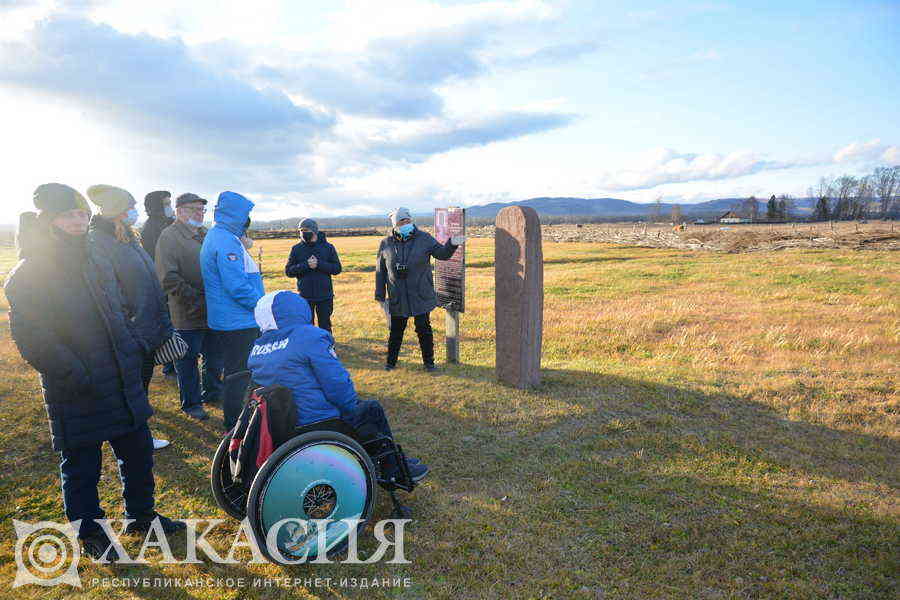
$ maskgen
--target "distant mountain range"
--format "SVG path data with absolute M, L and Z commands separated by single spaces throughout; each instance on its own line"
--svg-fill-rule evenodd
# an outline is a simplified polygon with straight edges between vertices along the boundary
M 662 203 L 658 206 L 654 203 L 640 203 L 614 198 L 540 197 L 506 203 L 496 203 L 467 207 L 466 211 L 469 219 L 494 219 L 499 211 L 508 206 L 518 205 L 532 207 L 541 215 L 549 217 L 587 217 L 615 219 L 619 220 L 631 217 L 640 218 L 652 215 L 658 210 L 659 216 L 664 218 L 670 215 L 675 203 Z M 683 216 L 696 218 L 719 216 L 745 200 L 745 198 L 722 198 L 698 203 L 678 203 Z M 321 228 L 368 227 L 388 226 L 387 215 L 315 217 Z M 274 228 L 296 228 L 300 217 L 269 221 L 254 221 L 252 227 L 261 229 Z M 809 215 L 815 206 L 815 198 L 795 198 L 793 213 L 800 216 Z M 416 213 L 417 221 L 425 226 L 431 223 L 433 212 Z M 767 199 L 759 199 L 759 215 L 765 215 Z M 16 226 L 0 224 L 0 233 L 14 231 Z
M 640 203 L 614 198 L 539 197 L 518 201 L 466 207 L 467 219 L 493 220 L 499 211 L 508 206 L 520 205 L 532 207 L 541 215 L 547 217 L 588 217 L 620 220 L 630 218 L 643 218 L 654 214 L 658 209 L 660 217 L 665 218 L 671 214 L 674 203 L 662 203 L 658 206 L 654 203 Z M 683 216 L 695 218 L 704 217 L 717 217 L 743 202 L 746 198 L 724 198 L 697 203 L 679 203 Z M 366 227 L 383 227 L 389 224 L 386 216 L 373 216 L 314 217 L 321 228 Z M 299 217 L 294 218 L 263 222 L 255 221 L 252 227 L 261 229 L 272 228 L 297 228 Z M 810 215 L 815 204 L 815 198 L 796 198 L 794 202 L 793 214 L 801 216 Z M 431 225 L 433 212 L 415 213 L 416 221 L 423 225 Z M 759 215 L 766 215 L 767 199 L 759 199 Z
M 632 216 L 648 216 L 658 209 L 660 215 L 665 216 L 671 213 L 674 203 L 662 203 L 658 206 L 654 203 L 637 203 L 621 199 L 611 198 L 540 197 L 509 203 L 495 203 L 469 207 L 465 210 L 468 218 L 493 218 L 504 207 L 518 205 L 534 208 L 539 214 L 550 216 L 593 216 L 617 218 Z M 720 215 L 746 199 L 742 198 L 723 198 L 697 203 L 678 203 L 683 215 L 700 216 Z M 799 214 L 810 213 L 814 206 L 815 199 L 809 198 L 794 199 L 794 212 Z M 767 200 L 758 200 L 760 214 L 765 214 L 766 210 Z

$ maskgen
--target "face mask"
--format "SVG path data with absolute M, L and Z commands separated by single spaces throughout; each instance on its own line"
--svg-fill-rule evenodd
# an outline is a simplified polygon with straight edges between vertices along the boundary
M 254 241 L 252 238 L 246 236 L 241 239 L 242 243 L 247 250 L 248 250 L 253 247 Z
M 302 237 L 304 241 L 308 243 L 312 242 L 313 236 L 314 236 L 314 232 L 309 231 L 311 232 L 302 232 Z
M 397 230 L 400 235 L 405 238 L 409 236 L 413 231 L 415 225 L 408 223 L 398 228 Z
M 197 227 L 198 228 L 203 226 L 203 222 L 199 220 L 193 219 L 188 219 L 188 224 L 193 227 Z
M 126 214 L 122 221 L 125 225 L 129 226 L 133 226 L 137 221 L 138 217 L 138 213 L 133 207 Z
M 171 206 L 165 206 L 164 211 L 165 216 L 168 218 L 172 218 L 174 215 L 174 211 Z

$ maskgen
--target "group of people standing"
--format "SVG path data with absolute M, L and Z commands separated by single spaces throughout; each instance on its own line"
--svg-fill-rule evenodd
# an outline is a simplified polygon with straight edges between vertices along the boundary
M 101 556 L 110 542 L 94 519 L 104 518 L 98 495 L 102 442 L 109 442 L 118 460 L 129 532 L 146 531 L 157 517 L 167 534 L 185 527 L 182 522 L 159 516 L 154 509 L 153 450 L 168 443 L 152 437 L 147 423 L 153 411 L 147 398 L 159 348 L 175 336 L 183 339 L 188 350 L 170 366 L 177 377 L 182 411 L 193 418 L 205 421 L 209 416 L 204 406 L 221 401 L 225 430 L 232 428 L 241 410 L 246 382 L 235 375 L 247 370 L 250 354 L 262 331 L 271 336 L 279 327 L 273 312 L 274 294 L 266 297 L 260 267 L 248 252 L 253 243 L 247 232 L 254 203 L 234 191 L 219 194 L 210 231 L 204 227 L 208 201 L 190 192 L 178 196 L 173 206 L 170 192 L 156 190 L 144 197 L 148 219 L 139 235 L 134 229 L 138 216 L 135 199 L 127 190 L 107 185 L 90 186 L 86 196 L 100 211 L 93 215 L 85 196 L 65 184 L 51 183 L 38 186 L 33 198 L 36 211 L 21 214 L 18 238 L 20 260 L 5 283 L 12 337 L 24 359 L 40 373 L 53 448 L 61 453 L 60 473 L 67 519 L 80 522 L 78 534 L 88 555 Z M 334 292 L 331 277 L 342 272 L 338 254 L 311 218 L 300 222 L 301 241 L 292 249 L 284 272 L 297 279 L 298 297 L 306 300 L 285 312 L 312 326 L 314 318 L 324 338 L 306 335 L 293 347 L 304 358 L 295 366 L 311 380 L 295 391 L 295 401 L 309 413 L 300 417 L 306 423 L 318 412 L 335 411 L 358 425 L 368 420 L 389 432 L 384 412 L 375 400 L 357 403 L 351 381 L 335 355 L 331 330 Z M 434 370 L 433 338 L 428 313 L 437 306 L 431 275 L 431 258 L 449 259 L 463 239 L 455 237 L 443 244 L 416 228 L 407 208 L 391 212 L 392 232 L 380 244 L 376 260 L 375 298 L 390 315 L 390 331 L 385 369 L 395 368 L 408 317 L 414 317 L 425 369 Z M 266 367 L 280 363 L 255 361 L 254 377 L 265 377 Z M 273 382 L 293 375 L 280 367 L 273 370 Z M 292 306 L 288 295 L 274 306 Z M 417 466 L 419 477 L 428 469 Z

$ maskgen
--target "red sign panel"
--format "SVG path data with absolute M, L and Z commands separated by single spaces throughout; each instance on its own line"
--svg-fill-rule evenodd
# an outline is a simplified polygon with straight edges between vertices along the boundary
M 443 261 L 436 261 L 434 283 L 439 305 L 449 310 L 464 312 L 465 304 L 465 243 L 458 248 L 450 259 Z M 453 235 L 465 235 L 465 208 L 451 207 L 449 208 L 436 208 L 434 215 L 434 230 L 437 241 L 444 244 Z

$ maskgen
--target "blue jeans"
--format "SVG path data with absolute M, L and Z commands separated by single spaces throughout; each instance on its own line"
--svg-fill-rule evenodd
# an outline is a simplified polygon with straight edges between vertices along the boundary
M 101 442 L 94 445 L 68 449 L 61 452 L 60 472 L 66 517 L 70 521 L 81 519 L 79 537 L 84 537 L 100 531 L 100 527 L 92 519 L 103 519 L 105 514 L 100 505 L 97 487 L 101 473 Z M 119 472 L 122 484 L 126 518 L 135 519 L 150 518 L 153 514 L 154 503 L 153 448 L 152 438 L 148 426 L 144 425 L 135 431 L 108 441 L 119 462 Z
M 175 361 L 182 411 L 206 402 L 214 402 L 220 397 L 222 389 L 223 354 L 216 336 L 208 329 L 178 330 L 182 338 L 187 342 L 189 349 L 184 358 Z M 198 370 L 198 355 L 202 355 L 202 368 Z

